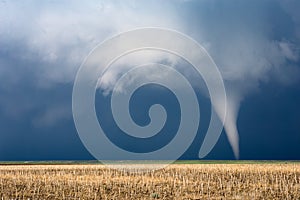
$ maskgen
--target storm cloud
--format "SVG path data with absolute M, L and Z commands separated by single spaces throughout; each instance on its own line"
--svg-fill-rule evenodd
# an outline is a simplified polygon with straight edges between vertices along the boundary
M 97 44 L 114 35 L 127 30 L 143 27 L 159 27 L 177 30 L 191 37 L 204 46 L 217 65 L 223 77 L 228 97 L 227 116 L 224 126 L 236 158 L 239 158 L 239 138 L 236 124 L 241 103 L 247 96 L 260 90 L 260 84 L 274 81 L 281 85 L 288 86 L 299 83 L 300 75 L 299 61 L 300 31 L 300 17 L 296 8 L 300 6 L 298 1 L 208 1 L 92 1 L 85 3 L 78 1 L 60 1 L 33 1 L 29 3 L 18 1 L 1 1 L 0 6 L 0 72 L 1 86 L 0 107 L 1 111 L 10 117 L 15 117 L 41 109 L 32 119 L 32 123 L 36 126 L 50 126 L 64 119 L 71 117 L 71 110 L 63 108 L 55 102 L 45 108 L 38 102 L 24 94 L 24 89 L 43 91 L 48 91 L 62 84 L 72 84 L 79 66 L 87 55 Z M 163 60 L 167 60 L 172 66 L 181 68 L 186 66 L 176 66 L 178 60 L 160 53 L 146 54 L 137 56 L 146 62 L 155 62 Z M 106 93 L 110 92 L 117 79 L 126 67 L 120 67 L 119 70 L 109 71 L 103 76 L 105 81 L 102 86 Z M 134 59 L 129 59 L 123 61 L 124 66 L 132 63 Z M 222 116 L 225 111 L 215 106 L 216 111 Z M 23 103 L 18 105 L 12 99 L 21 98 Z M 193 87 L 199 87 L 196 80 L 192 81 Z M 186 75 L 194 78 L 187 69 Z M 54 119 L 52 115 L 61 116 Z

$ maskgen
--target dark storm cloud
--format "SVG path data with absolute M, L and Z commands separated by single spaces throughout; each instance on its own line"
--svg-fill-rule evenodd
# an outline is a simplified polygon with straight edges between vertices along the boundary
M 156 26 L 175 29 L 195 38 L 200 44 L 204 45 L 218 66 L 225 81 L 228 94 L 227 120 L 225 126 L 229 140 L 234 149 L 236 155 L 238 155 L 238 139 L 236 123 L 240 105 L 242 100 L 247 100 L 247 96 L 254 92 L 258 92 L 266 84 L 277 84 L 281 87 L 293 87 L 299 84 L 300 74 L 299 61 L 300 39 L 300 30 L 299 1 L 211 1 L 204 1 L 99 1 L 93 1 L 84 4 L 78 1 L 66 2 L 45 1 L 41 2 L 35 1 L 26 4 L 19 1 L 1 1 L 0 9 L 0 112 L 3 119 L 9 119 L 21 122 L 26 117 L 30 125 L 27 132 L 43 128 L 48 129 L 71 120 L 71 98 L 58 91 L 60 87 L 69 87 L 69 94 L 77 71 L 83 59 L 94 46 L 108 37 L 119 32 L 134 28 L 146 26 Z M 114 84 L 119 71 L 107 73 L 107 83 Z M 161 55 L 144 56 L 145 60 L 155 60 L 162 59 Z M 4 127 L 1 134 L 9 132 L 9 127 Z M 193 83 L 197 88 L 197 79 Z M 23 131 L 14 129 L 15 133 Z M 216 110 L 221 113 L 226 111 Z

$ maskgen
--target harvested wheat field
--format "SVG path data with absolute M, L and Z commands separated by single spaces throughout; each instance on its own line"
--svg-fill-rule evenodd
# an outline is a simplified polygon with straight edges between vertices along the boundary
M 91 164 L 83 165 L 6 165 L 0 166 L 0 198 L 3 199 L 300 199 L 300 164 L 294 163 L 286 164 L 172 164 L 166 168 L 150 172 L 138 173 L 134 173 L 106 168 L 104 165 Z

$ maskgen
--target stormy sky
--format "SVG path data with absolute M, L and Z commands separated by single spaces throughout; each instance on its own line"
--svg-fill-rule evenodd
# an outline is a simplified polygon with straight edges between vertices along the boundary
M 84 3 L 80 1 L 11 1 L 1 0 L 0 5 L 0 160 L 81 160 L 94 159 L 82 143 L 77 133 L 72 116 L 72 90 L 77 71 L 88 54 L 96 45 L 121 32 L 144 27 L 159 27 L 179 31 L 194 39 L 206 49 L 218 67 L 223 78 L 228 99 L 225 127 L 214 149 L 207 155 L 206 159 L 233 159 L 238 157 L 242 159 L 300 159 L 300 12 L 300 2 L 296 0 L 261 0 L 247 1 L 223 0 L 217 1 L 213 0 L 135 1 L 91 1 Z M 172 56 L 159 53 L 142 51 L 137 55 L 123 59 L 117 66 L 104 74 L 95 96 L 97 116 L 109 139 L 122 148 L 134 152 L 146 152 L 161 148 L 173 138 L 180 122 L 180 110 L 178 101 L 172 92 L 166 88 L 153 84 L 146 85 L 138 89 L 132 96 L 129 107 L 132 118 L 140 127 L 149 124 L 148 110 L 151 105 L 160 104 L 164 106 L 168 116 L 165 126 L 157 136 L 146 140 L 130 138 L 123 133 L 114 121 L 110 108 L 111 93 L 116 82 L 127 68 L 137 62 L 161 62 L 172 66 L 184 75 L 191 83 L 198 98 L 201 114 L 198 133 L 189 149 L 183 154 L 182 159 L 197 159 L 199 150 L 209 123 L 211 103 L 201 77 L 195 74 L 192 67 Z M 218 114 L 223 110 L 216 110 Z

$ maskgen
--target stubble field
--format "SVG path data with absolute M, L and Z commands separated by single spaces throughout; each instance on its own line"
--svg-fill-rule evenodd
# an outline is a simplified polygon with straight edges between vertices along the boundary
M 300 199 L 300 163 L 290 163 L 288 164 L 172 164 L 166 168 L 155 171 L 139 173 L 135 173 L 111 169 L 107 168 L 103 165 L 93 164 L 79 165 L 4 165 L 0 166 L 0 199 Z

